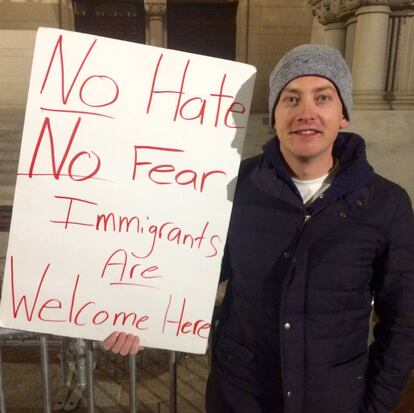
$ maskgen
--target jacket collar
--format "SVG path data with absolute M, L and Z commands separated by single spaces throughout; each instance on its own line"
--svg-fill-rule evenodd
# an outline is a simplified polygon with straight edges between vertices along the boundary
M 374 176 L 374 170 L 369 164 L 366 158 L 366 146 L 363 138 L 354 133 L 344 132 L 340 132 L 335 141 L 333 148 L 333 156 L 338 159 L 340 168 L 328 190 L 324 192 L 324 197 L 316 200 L 309 207 L 310 212 L 318 209 L 327 203 L 335 200 L 348 194 L 353 193 L 364 186 L 372 180 Z M 265 158 L 275 172 L 278 179 L 288 186 L 296 196 L 300 196 L 292 180 L 279 148 L 279 142 L 277 138 L 272 138 L 263 147 Z

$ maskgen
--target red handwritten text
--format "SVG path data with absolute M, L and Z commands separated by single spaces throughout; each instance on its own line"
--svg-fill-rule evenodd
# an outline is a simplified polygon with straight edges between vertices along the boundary
M 140 315 L 134 312 L 127 313 L 123 311 L 112 312 L 103 308 L 96 309 L 97 305 L 95 301 L 77 303 L 77 293 L 80 281 L 80 274 L 76 275 L 73 287 L 71 293 L 70 305 L 66 305 L 58 298 L 54 297 L 40 298 L 48 289 L 46 285 L 46 278 L 51 268 L 51 262 L 46 265 L 36 289 L 32 303 L 29 302 L 28 295 L 24 294 L 18 297 L 15 286 L 15 270 L 14 257 L 10 256 L 10 269 L 13 317 L 16 319 L 20 314 L 28 321 L 32 321 L 34 318 L 41 321 L 51 323 L 61 323 L 65 322 L 71 324 L 81 327 L 88 325 L 96 325 L 109 324 L 113 326 L 123 326 L 128 325 L 142 331 L 148 329 L 147 321 L 151 318 L 147 315 Z
M 203 320 L 186 321 L 184 315 L 185 315 L 186 297 L 182 301 L 181 307 L 179 311 L 179 315 L 173 316 L 171 315 L 172 311 L 171 306 L 173 297 L 170 293 L 168 304 L 164 315 L 164 319 L 162 329 L 162 333 L 166 335 L 169 325 L 175 325 L 175 336 L 191 334 L 192 335 L 196 335 L 201 338 L 208 339 L 208 334 L 211 327 L 210 323 Z
M 143 174 L 148 179 L 158 185 L 169 185 L 173 183 L 184 186 L 190 186 L 195 190 L 201 192 L 205 189 L 207 179 L 214 175 L 227 175 L 223 170 L 212 170 L 205 172 L 199 173 L 191 169 L 185 169 L 178 172 L 174 165 L 170 164 L 157 164 L 148 168 Z M 139 155 L 144 151 L 148 151 L 157 157 L 161 152 L 180 153 L 184 153 L 184 150 L 173 148 L 146 146 L 135 146 L 135 157 L 132 180 L 136 180 L 138 172 L 138 167 L 142 168 L 144 166 L 154 165 L 154 161 L 138 161 Z
M 154 104 L 153 100 L 156 95 L 176 95 L 177 98 L 174 113 L 171 119 L 175 122 L 179 118 L 183 120 L 194 120 L 198 119 L 202 126 L 205 120 L 207 107 L 213 106 L 214 118 L 214 127 L 218 127 L 222 117 L 224 101 L 227 103 L 224 110 L 224 118 L 221 123 L 228 128 L 245 128 L 245 125 L 239 126 L 229 122 L 229 118 L 234 114 L 245 114 L 246 110 L 245 106 L 240 102 L 234 101 L 234 96 L 224 92 L 227 74 L 223 74 L 218 93 L 212 93 L 206 98 L 198 96 L 185 99 L 182 96 L 186 94 L 185 89 L 185 83 L 191 63 L 190 59 L 187 60 L 179 83 L 179 87 L 175 89 L 157 89 L 157 83 L 161 64 L 164 57 L 162 53 L 157 62 L 153 78 L 146 111 L 148 115 L 153 108 Z M 168 78 L 172 77 L 170 71 L 168 71 Z M 214 102 L 211 102 L 211 98 L 214 98 Z
M 137 256 L 132 252 L 130 255 L 138 261 L 129 267 L 128 277 L 124 278 L 125 272 L 129 264 L 127 251 L 123 249 L 118 249 L 110 255 L 105 264 L 101 274 L 101 278 L 108 278 L 112 277 L 117 280 L 110 283 L 112 285 L 122 285 L 137 286 L 151 288 L 156 288 L 146 283 L 142 283 L 155 279 L 163 278 L 164 277 L 158 274 L 159 267 L 156 265 L 143 264 Z
M 89 222 L 79 217 L 85 207 L 91 208 L 97 206 L 94 201 L 66 196 L 55 196 L 56 199 L 68 201 L 67 211 L 64 219 L 56 219 L 49 221 L 55 224 L 62 224 L 66 230 L 72 226 L 81 226 L 87 229 L 93 229 L 97 231 L 127 233 L 136 233 L 138 237 L 148 241 L 144 250 L 139 252 L 134 251 L 134 257 L 140 259 L 148 258 L 155 250 L 161 240 L 177 246 L 186 246 L 191 249 L 204 250 L 206 258 L 212 258 L 218 256 L 218 245 L 222 243 L 221 237 L 216 234 L 209 234 L 210 226 L 210 222 L 205 222 L 199 232 L 193 233 L 181 227 L 172 221 L 168 220 L 160 223 L 153 223 L 149 216 L 139 217 L 138 215 L 130 216 L 119 215 L 114 212 L 102 213 L 97 213 L 95 222 Z M 73 218 L 72 211 L 76 204 L 77 218 Z

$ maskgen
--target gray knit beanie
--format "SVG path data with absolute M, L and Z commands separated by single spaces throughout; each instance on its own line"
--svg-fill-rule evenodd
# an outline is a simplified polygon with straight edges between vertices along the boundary
M 345 118 L 349 121 L 352 108 L 352 80 L 350 71 L 346 62 L 338 50 L 324 45 L 306 44 L 297 47 L 291 50 L 282 57 L 270 75 L 269 84 L 269 118 L 270 126 L 273 130 L 274 124 L 274 110 L 279 98 L 281 92 L 290 81 L 298 77 L 305 76 L 321 76 L 331 81 L 336 87 L 343 105 Z

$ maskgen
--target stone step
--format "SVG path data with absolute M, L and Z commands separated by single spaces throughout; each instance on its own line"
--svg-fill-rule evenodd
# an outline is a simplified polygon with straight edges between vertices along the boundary
M 9 128 L 22 128 L 24 122 L 25 114 L 25 108 L 13 108 L 12 110 L 9 106 L 8 108 L 2 107 L 0 110 L 0 127 Z
M 22 139 L 22 136 L 20 132 L 12 133 L 9 132 L 11 131 L 8 131 L 4 133 L 0 133 L 0 142 L 18 142 L 20 143 Z
M 12 127 L 14 128 L 8 127 L 10 128 L 5 127 L 2 125 L 0 125 L 0 136 L 9 135 L 16 135 L 16 134 L 21 136 L 22 134 L 23 129 L 19 127 Z
M 5 129 L 22 129 L 24 124 L 24 121 L 22 120 L 4 120 L 0 115 L 0 128 Z
M 10 227 L 11 216 L 12 212 L 12 206 L 8 205 L 9 206 L 0 205 L 0 232 L 8 232 Z
M 20 150 L 20 142 L 16 143 L 17 142 L 0 142 L 0 152 L 19 152 Z
M 7 141 L 8 140 L 21 140 L 22 134 L 22 130 L 18 129 L 0 129 L 0 141 L 3 140 Z
M 6 150 L 20 148 L 21 141 L 19 140 L 21 139 L 8 140 L 1 138 L 0 141 L 0 150 Z
M 21 141 L 19 140 L 0 140 L 0 150 L 8 150 L 19 149 L 21 145 Z
M 17 167 L 15 172 L 0 172 L 0 187 L 3 186 L 7 187 L 10 186 L 14 187 L 16 183 L 17 173 L 16 175 L 17 169 Z
M 14 175 L 9 177 L 9 181 L 11 178 L 14 181 L 7 184 L 0 184 L 0 205 L 11 205 L 13 204 L 14 192 L 15 188 L 16 176 Z M 0 173 L 0 181 L 1 179 L 2 181 L 3 177 Z
M 21 142 L 16 142 L 0 141 L 0 151 L 19 151 L 21 146 Z
M 18 149 L 5 150 L 1 149 L 1 145 L 0 148 L 0 165 L 3 160 L 7 160 L 16 161 L 19 159 L 20 150 Z
M 0 163 L 0 174 L 12 172 L 16 173 L 17 171 L 18 166 L 18 162 L 11 160 L 1 160 Z

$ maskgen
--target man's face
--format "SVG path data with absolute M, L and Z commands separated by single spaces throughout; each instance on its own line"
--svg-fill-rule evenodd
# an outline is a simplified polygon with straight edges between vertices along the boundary
M 282 92 L 275 108 L 275 127 L 280 143 L 281 151 L 287 162 L 293 158 L 297 161 L 307 162 L 313 160 L 327 163 L 332 157 L 332 147 L 340 129 L 348 126 L 348 121 L 344 118 L 342 104 L 334 84 L 325 78 L 314 76 L 304 76 L 294 79 L 288 83 Z

